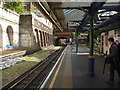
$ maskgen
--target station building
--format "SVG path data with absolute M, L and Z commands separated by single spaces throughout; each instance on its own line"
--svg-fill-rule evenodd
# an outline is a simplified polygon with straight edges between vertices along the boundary
M 51 45 L 53 45 L 52 38 L 53 40 L 53 27 L 51 22 L 46 18 L 45 17 L 41 12 L 37 10 L 37 7 L 35 7 L 34 3 L 27 3 L 27 12 L 23 13 L 23 15 L 19 15 L 19 14 L 3 7 L 3 3 L 1 1 L 0 6 L 0 12 L 3 12 L 1 13 L 0 14 L 0 49 L 2 50 L 6 50 L 9 48 L 5 47 L 8 45 L 13 46 L 20 49 L 23 48 L 40 48 L 47 47 Z M 32 8 L 34 5 L 35 9 Z
M 40 48 L 49 47 L 47 46 L 53 45 L 53 26 L 52 24 L 42 13 L 38 3 L 34 2 L 27 2 L 26 4 L 27 14 L 29 15 L 24 14 L 26 15 L 20 15 L 20 29 L 19 27 L 20 33 L 20 39 L 19 44 L 20 48 L 34 48 L 32 47 Z
M 31 15 L 21 15 L 20 18 L 20 48 L 27 48 L 38 47 L 36 48 L 42 47 L 46 47 L 52 45 L 52 35 L 53 35 L 52 22 L 51 24 L 48 20 L 47 22 L 48 22 L 50 23 L 46 23 L 46 20 L 42 17 L 40 17 L 36 16 L 33 12 Z
M 0 50 L 5 50 L 8 48 L 5 46 L 10 45 L 15 47 L 19 47 L 19 14 L 3 7 L 3 3 L 1 1 L 0 6 L 0 13 L 1 11 L 0 16 Z

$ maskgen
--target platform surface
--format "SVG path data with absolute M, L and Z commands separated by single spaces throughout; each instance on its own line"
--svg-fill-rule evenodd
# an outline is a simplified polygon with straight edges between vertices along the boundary
M 95 55 L 95 77 L 90 77 L 88 74 L 88 49 L 84 47 L 85 48 L 81 47 L 80 46 L 79 51 L 77 54 L 75 51 L 75 47 L 67 46 L 65 53 L 65 54 L 61 60 L 59 64 L 53 73 L 45 86 L 45 88 L 119 88 L 120 90 L 120 84 L 119 86 L 117 82 L 118 76 L 116 72 L 115 75 L 115 83 L 114 85 L 110 85 L 105 82 L 109 80 L 109 65 L 106 65 L 106 69 L 104 74 L 102 74 L 104 62 L 104 60 L 103 56 L 101 56 Z

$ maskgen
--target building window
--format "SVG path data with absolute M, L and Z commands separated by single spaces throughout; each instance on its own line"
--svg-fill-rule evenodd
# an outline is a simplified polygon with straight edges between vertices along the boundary
M 117 34 L 117 30 L 115 30 L 115 34 Z

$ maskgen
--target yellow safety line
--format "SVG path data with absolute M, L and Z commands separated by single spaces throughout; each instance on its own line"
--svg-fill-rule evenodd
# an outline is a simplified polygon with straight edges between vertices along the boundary
M 54 84 L 59 71 L 63 61 L 65 54 L 64 54 L 58 67 L 52 80 L 49 86 L 49 90 L 52 88 L 53 88 L 53 86 Z

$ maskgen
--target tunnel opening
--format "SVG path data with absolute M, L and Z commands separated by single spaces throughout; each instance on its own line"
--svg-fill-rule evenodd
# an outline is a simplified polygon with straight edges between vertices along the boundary
M 69 39 L 65 37 L 60 37 L 56 39 L 55 42 L 55 46 L 65 46 L 69 43 Z

